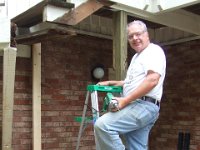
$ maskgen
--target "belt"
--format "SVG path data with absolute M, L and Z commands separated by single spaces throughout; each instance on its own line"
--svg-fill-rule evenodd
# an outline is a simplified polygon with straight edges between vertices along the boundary
M 160 102 L 157 100 L 153 98 L 147 96 L 143 96 L 142 98 L 141 96 L 141 100 L 147 101 L 153 103 L 159 107 L 160 106 Z

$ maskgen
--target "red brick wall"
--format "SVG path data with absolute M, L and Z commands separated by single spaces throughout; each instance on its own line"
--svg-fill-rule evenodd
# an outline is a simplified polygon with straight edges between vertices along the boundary
M 112 68 L 112 45 L 111 41 L 97 38 L 85 37 L 80 36 L 67 39 L 44 42 L 42 44 L 42 150 L 53 150 L 57 149 L 64 150 L 73 150 L 75 149 L 80 123 L 75 121 L 75 116 L 81 116 L 86 94 L 86 86 L 91 83 L 97 83 L 91 79 L 90 72 L 95 65 L 101 63 L 103 64 L 106 70 L 106 74 L 104 79 L 107 79 L 108 73 L 108 68 Z M 13 150 L 32 150 L 32 144 L 32 102 L 32 58 L 17 58 L 16 71 L 15 93 L 14 112 L 13 135 Z M 82 149 L 89 150 L 94 149 L 94 139 L 92 126 L 88 125 L 83 135 L 81 143 Z
M 91 76 L 90 74 L 91 70 L 96 64 L 101 63 L 107 68 L 111 67 L 112 63 L 112 46 L 110 41 L 100 39 L 96 38 L 92 38 L 84 36 L 84 37 L 73 38 L 68 40 L 64 40 L 44 42 L 42 45 L 42 134 L 43 142 L 42 147 L 47 150 L 54 149 L 62 149 L 66 148 L 69 150 L 73 150 L 75 149 L 80 123 L 75 122 L 74 120 L 76 116 L 81 116 L 86 94 L 86 88 L 89 83 L 91 83 Z M 92 126 L 88 124 L 88 127 L 84 133 L 81 144 L 84 148 L 89 150 L 94 149 L 94 139 Z
M 167 59 L 167 73 L 165 83 L 164 93 L 161 106 L 160 117 L 152 131 L 150 142 L 150 150 L 173 150 L 177 149 L 178 137 L 178 132 L 189 132 L 191 136 L 190 145 L 190 150 L 200 150 L 196 147 L 200 147 L 200 119 L 199 115 L 200 101 L 200 78 L 199 80 L 200 72 L 200 46 L 199 39 L 195 41 L 187 42 L 182 44 L 169 46 L 164 47 L 166 53 Z
M 14 104 L 13 125 L 13 150 L 27 150 L 31 149 L 32 135 L 32 105 L 31 107 L 32 101 L 32 63 L 31 59 L 17 57 L 16 64 L 15 88 L 14 100 Z
M 75 148 L 80 124 L 74 121 L 75 116 L 81 116 L 86 93 L 86 86 L 92 82 L 90 72 L 96 63 L 102 63 L 106 69 L 106 75 L 104 79 L 107 79 L 107 69 L 112 67 L 112 41 L 106 40 L 84 36 L 85 37 L 75 37 L 67 39 L 61 39 L 42 43 L 42 150 L 74 150 Z M 200 105 L 199 101 L 200 91 L 199 77 L 200 73 L 199 66 L 200 65 L 199 58 L 200 49 L 199 41 L 193 41 L 182 44 L 164 47 L 167 58 L 167 73 L 163 98 L 159 119 L 153 129 L 150 136 L 150 150 L 177 150 L 178 132 L 191 132 L 191 150 L 197 150 L 200 142 L 200 124 L 199 109 Z M 14 112 L 13 135 L 13 150 L 31 150 L 32 148 L 32 90 L 32 62 L 31 58 L 17 58 L 16 72 Z M 81 150 L 90 150 L 94 149 L 94 140 L 92 127 L 90 124 L 84 133 L 81 143 Z M 1 76 L 0 81 L 2 86 L 2 67 L 0 71 Z M 0 98 L 0 105 L 2 102 L 2 93 Z M 0 61 L 2 65 L 2 56 Z

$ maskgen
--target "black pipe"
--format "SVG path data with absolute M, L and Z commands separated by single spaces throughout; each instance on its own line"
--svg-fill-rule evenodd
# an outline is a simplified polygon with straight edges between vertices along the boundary
M 184 138 L 183 150 L 189 150 L 190 142 L 190 133 L 188 132 L 189 133 L 185 133 Z
M 177 150 L 183 150 L 183 142 L 184 136 L 183 132 L 179 132 L 178 135 L 178 141 Z

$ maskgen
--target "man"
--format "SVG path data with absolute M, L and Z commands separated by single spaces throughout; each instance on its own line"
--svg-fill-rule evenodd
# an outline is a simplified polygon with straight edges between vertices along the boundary
M 163 91 L 163 84 L 165 76 L 166 66 L 166 60 L 165 55 L 161 47 L 150 42 L 150 41 L 146 25 L 141 21 L 137 20 L 128 24 L 127 29 L 128 37 L 128 41 L 132 49 L 133 49 L 137 52 L 133 57 L 129 66 L 125 80 L 121 81 L 106 81 L 100 82 L 97 84 L 102 85 L 123 86 L 123 97 L 114 97 L 118 102 L 118 108 L 113 109 L 109 112 L 100 117 L 96 122 L 94 126 L 95 132 L 95 136 L 101 150 L 148 150 L 148 141 L 149 133 L 156 120 L 158 119 L 160 106 L 161 98 Z M 119 135 L 124 135 L 125 139 L 125 147 L 124 145 Z

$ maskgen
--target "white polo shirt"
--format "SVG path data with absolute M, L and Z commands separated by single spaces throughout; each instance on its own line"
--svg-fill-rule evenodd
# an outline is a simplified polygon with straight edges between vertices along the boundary
M 159 46 L 152 43 L 150 43 L 147 48 L 146 48 L 140 53 L 136 53 L 133 57 L 129 66 L 125 80 L 125 83 L 123 87 L 123 95 L 126 96 L 128 95 L 138 87 L 145 78 L 147 74 L 148 71 L 151 70 L 160 74 L 161 76 L 157 85 L 148 93 L 144 96 L 148 96 L 154 98 L 158 100 L 161 100 L 162 95 L 163 91 L 163 84 L 165 76 L 166 70 L 166 58 L 162 48 Z

